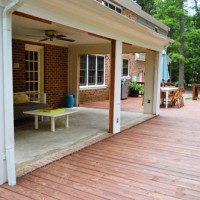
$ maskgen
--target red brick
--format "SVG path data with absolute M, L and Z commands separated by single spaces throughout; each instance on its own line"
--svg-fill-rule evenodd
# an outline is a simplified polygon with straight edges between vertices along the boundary
M 19 63 L 21 68 L 13 70 L 13 86 L 14 92 L 22 92 L 26 90 L 25 81 L 25 44 L 39 45 L 44 47 L 44 91 L 47 95 L 47 104 L 53 107 L 61 107 L 65 106 L 65 97 L 67 93 L 68 75 L 68 48 L 45 44 L 38 43 L 28 42 L 17 40 L 13 40 L 13 63 Z

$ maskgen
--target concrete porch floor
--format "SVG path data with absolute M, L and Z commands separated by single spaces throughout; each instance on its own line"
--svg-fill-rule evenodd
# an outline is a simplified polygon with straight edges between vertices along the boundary
M 94 108 L 84 107 L 75 107 L 74 109 L 80 111 L 69 116 L 69 129 L 65 128 L 64 123 L 64 118 L 62 117 L 56 119 L 56 131 L 51 133 L 50 128 L 50 120 L 46 119 L 39 123 L 39 129 L 37 130 L 34 129 L 34 119 L 28 119 L 25 123 L 15 126 L 15 151 L 16 163 L 17 175 L 19 176 L 35 169 L 46 164 L 62 157 L 92 144 L 107 137 L 111 136 L 111 134 L 107 133 L 108 127 L 108 109 L 101 109 L 106 107 L 107 104 L 105 100 L 105 103 L 99 102 L 101 108 Z M 136 111 L 141 104 L 141 99 L 137 99 L 127 100 L 127 105 L 122 105 L 126 102 L 122 100 L 121 125 L 121 130 L 128 128 L 134 125 L 142 122 L 153 117 L 154 116 L 132 111 L 131 106 L 133 103 L 138 101 L 138 107 L 136 107 Z M 129 103 L 131 112 L 127 110 Z

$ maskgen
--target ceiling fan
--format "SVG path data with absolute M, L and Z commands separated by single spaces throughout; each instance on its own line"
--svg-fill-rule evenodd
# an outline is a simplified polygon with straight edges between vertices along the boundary
M 53 41 L 54 39 L 66 41 L 70 42 L 74 42 L 76 40 L 70 39 L 65 38 L 68 37 L 64 35 L 60 35 L 59 36 L 58 31 L 54 30 L 45 30 L 45 32 L 44 30 L 45 34 L 44 38 L 39 41 L 44 41 L 48 40 Z M 33 36 L 29 35 L 27 36 L 36 37 L 44 37 L 42 36 Z

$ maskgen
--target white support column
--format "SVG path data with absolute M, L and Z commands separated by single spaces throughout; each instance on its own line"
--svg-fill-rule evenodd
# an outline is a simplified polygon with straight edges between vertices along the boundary
M 120 132 L 120 120 L 121 100 L 121 76 L 122 56 L 122 42 L 120 41 L 112 41 L 112 46 L 111 59 L 115 59 L 112 61 L 111 62 L 111 71 L 111 76 L 110 93 L 110 108 L 109 113 L 110 111 L 109 121 L 110 119 L 109 128 L 109 132 L 113 133 L 117 133 Z
M 76 51 L 72 48 L 69 48 L 68 51 L 68 94 L 75 95 L 75 105 L 78 106 L 79 102 L 78 103 L 79 95 L 79 70 L 78 65 L 79 67 L 78 59 L 78 55 Z
M 4 118 L 4 114 L 3 110 L 4 104 L 3 89 L 4 91 L 3 72 L 3 16 L 3 10 L 0 6 L 0 106 L 1 110 L 0 115 L 0 185 L 7 181 L 6 165 L 5 154 L 5 135 Z
M 155 61 L 155 77 L 154 81 L 155 79 L 154 86 L 154 93 L 153 110 L 153 114 L 158 115 L 160 114 L 160 84 L 161 82 L 160 77 L 161 79 L 160 75 L 161 65 L 162 65 L 161 61 L 162 55 L 162 51 L 158 52 L 156 52 Z
M 155 58 L 156 52 L 151 50 L 147 50 L 146 57 L 145 74 L 145 81 L 144 98 L 144 113 L 149 114 L 153 114 L 154 94 L 154 90 L 155 74 L 154 69 L 155 71 Z
M 0 143 L 1 144 L 0 151 L 0 175 L 3 174 L 0 178 L 0 185 L 7 180 L 9 185 L 15 185 L 16 183 L 15 161 L 14 154 L 14 128 L 13 105 L 13 90 L 12 59 L 12 29 L 11 31 L 12 25 L 12 12 L 19 6 L 20 0 L 13 0 L 11 1 L 7 1 L 5 5 L 1 5 L 3 9 L 1 10 L 0 21 L 1 24 L 0 29 L 0 59 L 0 85 L 2 93 L 0 96 L 0 104 L 1 108 L 0 117 L 0 139 L 4 139 Z
M 4 118 L 4 123 L 5 133 L 4 131 L 5 136 L 6 154 L 7 172 L 9 185 L 15 185 L 16 183 L 15 163 L 14 152 L 14 128 L 13 107 L 13 88 L 12 61 L 12 40 L 11 23 L 12 13 L 6 13 L 3 19 L 3 50 L 3 72 L 4 70 L 3 77 L 4 75 L 3 82 L 3 94 L 4 100 L 3 98 L 4 104 L 3 108 Z

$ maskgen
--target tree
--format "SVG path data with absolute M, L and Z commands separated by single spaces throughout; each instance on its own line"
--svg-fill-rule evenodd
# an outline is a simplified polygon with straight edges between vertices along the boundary
M 200 28 L 200 10 L 198 5 L 197 0 L 194 0 L 195 7 L 194 5 L 196 13 L 194 16 L 194 19 L 196 23 L 196 28 Z
M 172 73 L 173 73 L 172 77 L 172 81 L 178 81 L 180 78 L 179 82 L 181 82 L 181 87 L 183 84 L 184 76 L 184 45 L 183 34 L 179 34 L 182 30 L 184 33 L 184 29 L 185 28 L 181 29 L 181 21 L 176 19 L 183 19 L 185 18 L 180 18 L 180 16 L 183 16 L 183 11 L 180 7 L 180 1 L 184 1 L 182 0 L 155 0 L 155 8 L 152 13 L 153 13 L 155 17 L 170 27 L 170 31 L 168 35 L 170 38 L 175 39 L 173 43 L 169 44 L 168 50 L 168 54 L 172 60 L 171 67 L 172 65 Z M 181 64 L 181 68 L 182 72 L 181 71 L 182 77 L 178 76 L 179 72 L 179 67 Z M 181 48 L 181 41 L 183 45 Z
M 185 67 L 185 78 L 186 82 L 191 83 L 200 83 L 200 24 L 198 20 L 200 19 L 199 7 L 196 0 L 195 2 L 194 0 L 194 5 L 193 9 L 194 9 L 193 15 L 186 15 L 185 20 Z
M 150 12 L 154 10 L 154 0 L 137 0 L 136 3 L 141 6 L 144 11 L 150 14 L 152 13 Z
M 153 0 L 149 1 L 143 0 L 137 0 L 137 2 L 142 8 L 144 10 L 152 14 L 156 18 L 162 22 L 170 27 L 170 33 L 167 35 L 175 41 L 169 45 L 168 50 L 168 54 L 173 62 L 171 64 L 172 68 L 172 81 L 174 82 L 179 81 L 179 86 L 184 87 L 184 82 L 189 83 L 200 83 L 200 15 L 199 0 Z M 188 1 L 193 4 L 193 7 L 189 8 L 186 7 Z M 153 10 L 148 10 L 151 8 Z M 190 14 L 193 13 L 193 15 Z
M 184 52 L 185 47 L 184 44 L 185 46 L 184 37 L 184 25 L 185 27 L 184 20 L 184 4 L 183 0 L 180 0 L 179 4 L 179 8 L 181 12 L 180 15 L 180 50 L 179 50 L 181 57 L 179 61 L 179 87 L 184 87 L 184 57 L 185 59 Z

